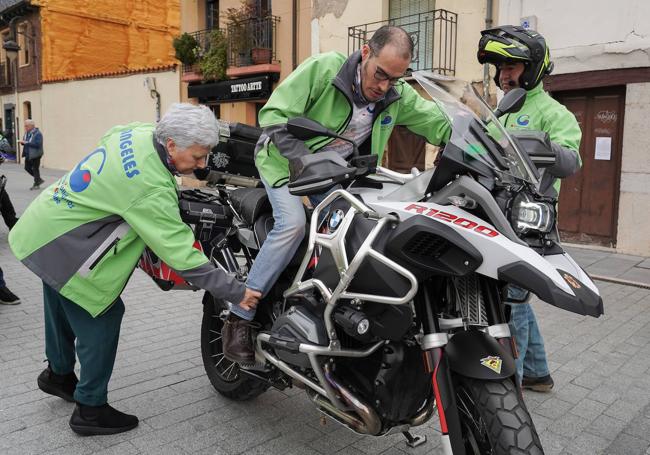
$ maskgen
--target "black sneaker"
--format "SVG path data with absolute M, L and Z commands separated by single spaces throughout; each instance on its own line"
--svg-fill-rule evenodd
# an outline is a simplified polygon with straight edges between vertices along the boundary
M 39 388 L 44 392 L 61 398 L 69 402 L 74 402 L 73 396 L 78 380 L 74 372 L 64 375 L 55 374 L 49 366 L 38 376 L 37 383 Z
M 0 289 L 0 304 L 11 305 L 15 305 L 21 303 L 20 299 L 14 294 L 5 286 L 1 286 Z
M 42 185 L 45 181 L 43 179 L 39 178 L 38 182 L 35 184 L 40 187 L 40 185 Z
M 530 377 L 524 376 L 522 382 L 522 388 L 532 390 L 538 392 L 546 393 L 550 392 L 554 385 L 554 381 L 550 375 L 548 375 L 541 377 Z
M 82 436 L 101 435 L 106 435 L 115 434 L 128 431 L 138 426 L 139 421 L 136 416 L 123 413 L 113 408 L 107 404 L 100 406 L 88 406 L 77 403 L 69 422 L 69 425 L 74 432 Z

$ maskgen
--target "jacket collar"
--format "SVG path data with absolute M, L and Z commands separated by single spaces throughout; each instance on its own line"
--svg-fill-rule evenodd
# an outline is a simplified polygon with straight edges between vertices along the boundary
M 169 172 L 173 174 L 175 173 L 175 169 L 172 168 L 169 162 L 169 156 L 167 151 L 165 147 L 157 141 L 154 135 L 152 135 L 153 146 L 157 152 L 160 159 L 162 163 Z
M 357 65 L 361 62 L 361 52 L 359 49 L 348 57 L 332 82 L 332 84 L 344 94 L 352 106 L 353 102 L 353 95 L 352 88 L 354 84 L 354 78 L 356 74 Z M 382 100 L 376 103 L 376 112 L 380 112 L 395 101 L 401 98 L 395 87 L 391 87 Z
M 530 90 L 528 91 L 527 95 L 527 99 L 530 98 L 534 97 L 538 95 L 542 92 L 544 91 L 543 84 L 544 83 L 540 81 L 540 83 Z

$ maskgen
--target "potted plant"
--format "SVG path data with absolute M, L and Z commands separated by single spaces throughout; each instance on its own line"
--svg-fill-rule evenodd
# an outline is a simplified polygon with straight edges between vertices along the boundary
M 250 55 L 253 44 L 253 35 L 251 27 L 251 23 L 256 14 L 255 7 L 244 0 L 242 0 L 241 5 L 237 8 L 228 8 L 225 13 L 226 20 L 228 24 L 228 38 L 232 54 L 236 57 L 236 66 L 245 66 L 250 64 Z
M 254 64 L 266 64 L 271 63 L 272 56 L 271 39 L 269 27 L 270 25 L 269 21 L 265 18 L 257 18 L 251 21 L 252 29 L 252 41 L 251 57 Z
M 222 80 L 226 78 L 227 58 L 227 50 L 228 42 L 222 30 L 215 29 L 210 32 L 207 50 L 199 62 L 199 67 L 203 76 L 203 80 Z
M 175 57 L 184 65 L 190 66 L 195 64 L 198 60 L 201 52 L 201 49 L 199 44 L 195 37 L 187 33 L 184 33 L 173 39 L 173 46 L 175 50 Z

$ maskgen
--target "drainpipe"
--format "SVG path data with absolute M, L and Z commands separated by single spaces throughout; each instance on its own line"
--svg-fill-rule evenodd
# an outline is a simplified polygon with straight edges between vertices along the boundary
M 293 0 L 292 15 L 292 70 L 296 69 L 298 57 L 297 56 L 298 32 L 297 28 L 298 16 L 298 4 L 299 0 Z
M 489 84 L 490 80 L 489 69 L 489 64 L 485 63 L 483 66 L 483 97 L 487 103 L 489 96 Z M 485 28 L 488 29 L 492 27 L 493 23 L 492 11 L 493 9 L 493 0 L 487 0 L 486 7 Z

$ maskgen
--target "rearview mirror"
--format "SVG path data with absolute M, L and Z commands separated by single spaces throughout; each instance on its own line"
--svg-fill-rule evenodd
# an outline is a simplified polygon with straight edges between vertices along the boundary
M 287 123 L 287 131 L 299 140 L 308 140 L 318 136 L 330 137 L 335 138 L 339 137 L 337 134 L 329 130 L 319 123 L 311 119 L 300 117 L 289 119 Z
M 502 99 L 494 113 L 497 118 L 507 113 L 511 113 L 519 111 L 523 106 L 525 102 L 527 93 L 525 89 L 521 88 L 514 88 L 507 92 Z

